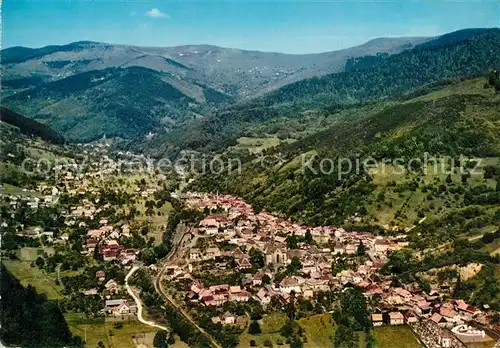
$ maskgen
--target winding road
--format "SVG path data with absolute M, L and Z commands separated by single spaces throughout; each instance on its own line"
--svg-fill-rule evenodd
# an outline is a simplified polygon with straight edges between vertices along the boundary
M 155 327 L 162 330 L 170 331 L 170 329 L 164 326 L 159 325 L 151 321 L 148 321 L 143 318 L 142 313 L 142 303 L 140 299 L 133 291 L 131 287 L 128 283 L 129 278 L 139 269 L 139 266 L 133 266 L 132 268 L 126 276 L 125 278 L 125 282 L 126 288 L 129 294 L 134 300 L 137 306 L 137 316 L 139 321 L 144 324 L 153 327 Z
M 161 268 L 155 281 L 154 284 L 156 292 L 167 302 L 171 305 L 210 341 L 211 345 L 216 348 L 222 348 L 212 336 L 195 322 L 188 313 L 173 300 L 162 288 L 162 281 L 165 274 L 166 266 L 171 257 L 175 254 L 186 236 L 190 234 L 190 229 L 187 232 L 183 233 L 177 244 L 173 248 L 169 254 L 160 262 Z M 141 267 L 134 265 L 125 278 L 125 285 L 129 294 L 134 300 L 137 306 L 137 316 L 139 321 L 144 324 L 150 326 L 160 329 L 170 331 L 169 328 L 159 325 L 154 322 L 145 320 L 142 316 L 142 303 L 140 299 L 133 291 L 128 282 L 129 278 Z
M 184 317 L 201 333 L 208 339 L 213 347 L 218 348 L 222 348 L 212 336 L 205 330 L 197 324 L 185 310 L 181 307 L 166 293 L 162 287 L 162 281 L 165 274 L 166 268 L 168 262 L 177 252 L 179 247 L 182 243 L 185 237 L 190 234 L 190 228 L 187 231 L 183 233 L 178 243 L 174 246 L 169 254 L 164 259 L 159 262 L 161 268 L 155 281 L 154 284 L 156 292 L 166 301 L 169 303 Z

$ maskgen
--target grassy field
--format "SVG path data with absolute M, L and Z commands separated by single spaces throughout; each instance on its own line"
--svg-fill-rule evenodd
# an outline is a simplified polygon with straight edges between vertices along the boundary
M 282 141 L 276 137 L 262 138 L 256 138 L 242 137 L 237 139 L 238 144 L 237 147 L 249 150 L 252 153 L 257 153 L 261 152 L 265 149 L 278 146 Z
M 4 194 L 19 195 L 24 196 L 41 197 L 41 195 L 39 192 L 26 190 L 26 191 L 19 187 L 5 183 L 0 186 L 0 193 Z M 5 165 L 4 163 L 0 163 L 0 170 L 3 170 Z
M 283 325 L 287 322 L 288 318 L 284 313 L 279 312 L 275 312 L 265 316 L 259 321 L 261 328 L 263 333 L 272 333 L 279 332 Z
M 496 342 L 494 341 L 496 340 L 490 340 L 492 341 L 484 342 L 480 342 L 468 343 L 467 346 L 469 348 L 494 348 Z
M 247 329 L 240 337 L 240 342 L 239 347 L 250 347 L 250 341 L 253 340 L 257 343 L 257 346 L 263 346 L 264 342 L 268 341 L 272 342 L 275 347 L 278 342 L 284 343 L 285 339 L 278 332 L 288 319 L 284 313 L 276 312 L 265 316 L 259 322 L 262 332 L 261 334 L 257 335 L 252 335 L 247 332 Z M 288 345 L 281 345 L 281 347 L 288 347 Z
M 300 319 L 298 322 L 300 326 L 304 329 L 307 339 L 307 343 L 304 344 L 304 347 L 308 348 L 321 347 L 333 347 L 334 337 L 335 332 L 334 323 L 329 314 L 324 314 Z
M 369 215 L 376 216 L 379 224 L 389 226 L 396 224 L 405 227 L 411 226 L 416 221 L 422 219 L 417 214 L 416 206 L 424 210 L 432 210 L 427 215 L 444 215 L 460 206 L 460 201 L 456 201 L 451 193 L 443 196 L 435 195 L 433 200 L 426 199 L 430 192 L 422 192 L 422 186 L 431 184 L 436 187 L 442 184 L 448 185 L 446 181 L 448 171 L 447 158 L 440 158 L 438 164 L 432 164 L 431 160 L 425 170 L 426 175 L 419 176 L 420 184 L 420 188 L 415 191 L 411 191 L 406 189 L 401 192 L 395 189 L 389 189 L 390 182 L 397 182 L 399 185 L 410 182 L 416 177 L 412 175 L 407 176 L 403 168 L 399 168 L 389 164 L 379 164 L 376 168 L 372 168 L 371 173 L 373 177 L 373 181 L 378 187 L 374 192 L 374 197 L 377 197 L 379 193 L 385 192 L 385 202 L 390 202 L 390 205 L 376 201 L 371 204 L 367 207 Z M 484 158 L 468 181 L 467 188 L 485 184 L 493 189 L 496 184 L 494 179 L 483 179 L 484 167 L 487 165 L 498 165 L 500 159 L 496 158 Z M 458 185 L 461 181 L 461 176 L 458 172 L 451 175 L 452 182 Z M 397 211 L 401 211 L 400 217 L 396 220 L 395 216 Z M 494 226 L 486 226 L 484 231 L 494 228 Z M 485 233 L 482 231 L 473 231 L 476 233 Z
M 47 255 L 52 255 L 55 253 L 55 249 L 53 247 L 47 246 L 49 247 L 37 247 L 39 248 L 31 247 L 25 247 L 21 248 L 18 254 L 20 260 L 25 261 L 35 261 L 40 255 L 43 259 L 43 254 L 47 252 Z
M 305 348 L 312 348 L 333 347 L 335 332 L 335 325 L 330 314 L 322 314 L 300 319 L 296 322 L 303 328 L 305 337 L 303 339 Z M 262 333 L 258 335 L 252 335 L 245 331 L 240 337 L 240 347 L 249 347 L 251 339 L 255 341 L 258 347 L 262 347 L 265 341 L 271 341 L 274 346 L 288 347 L 288 344 L 278 345 L 278 343 L 284 343 L 286 339 L 279 334 L 280 329 L 286 321 L 288 317 L 283 313 L 272 313 L 259 321 L 261 327 Z M 376 347 L 395 347 L 410 348 L 415 347 L 410 345 L 398 345 L 400 341 L 404 344 L 404 340 L 395 340 L 396 345 L 379 345 Z M 364 347 L 364 332 L 358 332 L 360 339 L 360 348 Z M 407 332 L 399 327 L 393 333 L 408 336 Z M 383 339 L 388 335 L 380 333 L 380 341 L 384 343 Z M 390 330 L 394 327 L 388 327 Z
M 495 92 L 491 89 L 484 89 L 484 78 L 477 78 L 475 79 L 471 79 L 457 84 L 453 84 L 445 88 L 440 89 L 429 94 L 424 95 L 412 100 L 423 101 L 435 100 L 453 95 L 459 94 L 468 95 L 466 94 L 482 95 L 489 96 Z
M 495 255 L 500 254 L 500 239 L 498 239 L 491 243 L 485 246 L 484 250 L 488 252 L 492 255 L 494 256 Z
M 255 335 L 251 335 L 246 330 L 240 337 L 239 347 L 244 348 L 250 347 L 250 341 L 253 340 L 256 342 L 257 347 L 262 347 L 266 341 L 270 341 L 275 348 L 278 344 L 279 347 L 289 347 L 289 344 L 284 344 L 285 340 L 279 333 L 271 333 Z M 278 343 L 283 343 L 279 346 Z
M 375 343 L 374 347 L 379 348 L 420 348 L 421 346 L 410 327 L 405 325 L 403 326 L 384 326 L 375 328 L 372 333 L 375 339 Z
M 85 320 L 78 314 L 70 313 L 66 315 L 66 320 L 73 335 L 81 336 L 84 341 L 86 336 L 86 347 L 96 347 L 99 341 L 104 343 L 106 347 L 115 348 L 135 348 L 135 345 L 132 339 L 134 335 L 144 334 L 157 331 L 157 329 L 143 324 L 134 320 L 128 321 L 118 321 L 123 324 L 123 328 L 117 329 L 114 326 L 115 322 L 109 321 L 104 321 L 104 319 L 90 320 Z
M 161 243 L 164 231 L 167 225 L 168 217 L 172 209 L 171 203 L 167 202 L 160 208 L 155 208 L 155 214 L 152 216 L 148 216 L 145 214 L 146 210 L 145 203 L 145 199 L 139 202 L 136 207 L 141 214 L 135 218 L 136 221 L 148 223 L 151 227 L 151 229 L 147 236 L 148 238 L 154 236 L 156 245 Z M 162 213 L 158 216 L 157 212 Z
M 57 285 L 55 282 L 57 278 L 57 274 L 47 274 L 36 267 L 31 267 L 29 261 L 22 261 L 4 260 L 3 263 L 7 270 L 16 278 L 20 281 L 23 286 L 31 285 L 36 288 L 37 292 L 46 294 L 48 299 L 55 300 L 62 298 L 61 292 L 63 288 L 61 285 Z M 62 271 L 60 276 L 63 276 Z
M 133 342 L 134 337 L 140 343 L 149 348 L 153 348 L 153 338 L 158 329 L 143 324 L 137 321 L 133 317 L 124 321 L 120 320 L 114 321 L 115 320 L 93 319 L 86 319 L 84 315 L 79 313 L 68 313 L 64 316 L 73 335 L 77 335 L 85 339 L 85 333 L 87 339 L 85 347 L 96 347 L 99 341 L 103 342 L 107 348 L 135 348 L 137 345 Z M 183 342 L 176 335 L 176 342 L 172 345 L 168 347 L 177 348 L 188 348 L 187 344 Z M 121 322 L 124 326 L 118 330 L 114 326 L 116 322 Z M 110 330 L 112 334 L 110 337 Z
M 41 248 L 24 247 L 20 249 L 20 259 L 24 261 L 34 261 L 36 260 L 38 256 L 42 256 L 43 254 L 43 249 Z

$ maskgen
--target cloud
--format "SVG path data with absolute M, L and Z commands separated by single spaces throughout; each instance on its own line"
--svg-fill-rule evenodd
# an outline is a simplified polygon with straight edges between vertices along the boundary
M 166 13 L 161 12 L 158 8 L 153 8 L 145 13 L 146 16 L 153 18 L 170 18 L 170 16 Z

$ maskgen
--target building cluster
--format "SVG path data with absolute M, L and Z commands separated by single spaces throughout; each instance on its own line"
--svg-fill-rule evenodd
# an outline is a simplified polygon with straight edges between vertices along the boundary
M 234 257 L 237 269 L 241 271 L 252 268 L 250 250 L 255 249 L 263 254 L 267 277 L 273 281 L 278 270 L 291 264 L 294 259 L 300 261 L 301 269 L 297 271 L 303 276 L 289 276 L 278 282 L 272 282 L 266 286 L 262 285 L 263 270 L 250 276 L 248 280 L 257 299 L 264 304 L 268 303 L 270 297 L 277 296 L 287 302 L 292 291 L 307 298 L 313 298 L 315 292 L 339 289 L 349 282 L 368 287 L 374 282 L 370 279 L 387 261 L 387 252 L 407 246 L 406 242 L 396 238 L 375 236 L 368 233 L 346 231 L 342 228 L 302 226 L 275 216 L 266 212 L 255 213 L 250 205 L 238 198 L 227 195 L 214 195 L 190 193 L 185 196 L 187 206 L 210 213 L 199 223 L 194 232 L 198 237 L 213 239 L 215 243 L 203 249 L 197 248 L 190 248 L 187 255 L 187 263 L 193 263 L 211 260 L 221 257 Z M 356 254 L 361 244 L 369 257 L 364 263 L 348 265 L 336 274 L 332 274 L 332 264 L 347 255 Z M 290 249 L 286 239 L 291 236 L 299 237 L 296 247 Z M 217 244 L 226 243 L 233 247 L 228 251 L 221 251 Z M 310 237 L 310 242 L 303 241 L 308 233 Z
M 130 304 L 128 300 L 122 299 L 114 299 L 112 300 L 105 300 L 104 305 L 102 311 L 105 315 L 118 317 L 137 313 L 137 308 L 135 304 Z
M 107 224 L 107 221 L 104 219 L 100 221 L 102 225 L 99 229 L 87 230 L 85 249 L 88 255 L 94 255 L 97 253 L 105 261 L 119 260 L 122 264 L 126 264 L 130 262 L 135 261 L 138 250 L 130 248 L 125 248 L 124 246 L 120 245 L 118 241 L 121 236 L 129 237 L 129 229 L 127 224 L 125 224 L 119 229 Z
M 245 317 L 243 316 L 236 316 L 229 312 L 225 312 L 224 314 L 217 316 L 216 316 L 212 318 L 212 322 L 215 324 L 221 323 L 223 325 L 245 325 L 247 321 Z
M 403 236 L 385 237 L 333 227 L 314 227 L 298 225 L 265 212 L 255 213 L 250 205 L 233 196 L 190 193 L 184 197 L 189 207 L 204 211 L 207 215 L 193 231 L 197 238 L 207 238 L 215 242 L 204 248 L 191 248 L 186 255 L 187 270 L 177 270 L 176 274 L 189 278 L 194 265 L 205 261 L 228 257 L 234 258 L 238 270 L 243 271 L 245 277 L 242 285 L 245 289 L 223 284 L 206 288 L 199 279 L 194 278 L 186 299 L 209 306 L 221 306 L 227 301 L 236 300 L 240 292 L 244 294 L 241 298 L 246 301 L 250 296 L 266 307 L 274 296 L 284 303 L 288 302 L 292 293 L 312 300 L 317 291 L 341 290 L 345 285 L 351 283 L 361 288 L 366 299 L 376 305 L 372 318 L 373 326 L 411 324 L 429 322 L 430 326 L 439 328 L 436 344 L 449 344 L 453 348 L 457 333 L 447 330 L 471 321 L 487 324 L 488 313 L 469 305 L 462 301 L 444 300 L 440 289 L 433 289 L 428 294 L 416 283 L 398 287 L 393 286 L 391 277 L 381 275 L 379 271 L 388 260 L 388 253 L 408 245 Z M 250 249 L 259 250 L 264 256 L 265 267 L 252 274 L 246 270 L 252 268 Z M 294 260 L 300 261 L 300 268 L 296 274 L 285 277 L 277 282 L 275 278 L 278 271 L 291 265 Z M 287 238 L 291 236 L 299 237 L 296 246 L 290 249 Z M 346 256 L 359 253 L 361 244 L 366 258 L 352 258 Z M 341 262 L 347 263 L 337 271 L 332 273 L 332 267 Z M 219 242 L 233 247 L 223 252 L 218 246 Z M 312 238 L 313 243 L 303 241 L 307 234 Z
M 240 286 L 231 286 L 226 284 L 216 285 L 205 287 L 200 280 L 195 280 L 190 287 L 190 290 L 187 296 L 191 302 L 200 302 L 207 306 L 220 306 L 229 301 L 238 302 L 247 302 L 250 298 L 250 293 Z
M 84 296 L 100 296 L 102 304 L 101 314 L 105 316 L 112 316 L 116 317 L 135 314 L 137 311 L 137 307 L 133 300 L 132 302 L 126 298 L 122 297 L 126 292 L 123 286 L 119 284 L 115 279 L 108 279 L 106 282 L 106 272 L 101 270 L 95 273 L 95 278 L 99 286 L 88 289 L 82 292 Z
M 489 308 L 476 308 L 460 300 L 448 299 L 440 289 L 433 289 L 427 294 L 418 283 L 394 286 L 391 277 L 381 275 L 380 270 L 388 261 L 389 253 L 407 246 L 406 236 L 382 236 L 330 226 L 304 226 L 263 211 L 256 214 L 251 205 L 234 196 L 196 193 L 187 193 L 181 197 L 189 208 L 205 212 L 205 217 L 191 231 L 193 242 L 203 240 L 208 242 L 189 247 L 180 260 L 170 263 L 170 280 L 183 280 L 185 284 L 185 301 L 207 307 L 220 307 L 229 302 L 237 303 L 255 300 L 265 308 L 275 299 L 286 305 L 296 295 L 312 301 L 318 292 L 341 291 L 348 283 L 358 286 L 374 309 L 371 319 L 374 326 L 409 324 L 427 347 L 465 347 L 464 342 L 482 342 L 490 339 L 485 331 L 470 325 L 475 322 L 488 326 Z M 119 261 L 123 266 L 135 261 L 139 251 L 120 244 L 124 237 L 130 237 L 129 223 L 111 224 L 101 214 L 113 206 L 109 203 L 100 202 L 99 190 L 93 179 L 120 169 L 120 164 L 107 157 L 106 145 L 99 144 L 94 148 L 82 147 L 82 153 L 102 154 L 103 161 L 86 164 L 89 168 L 83 172 L 73 164 L 55 166 L 57 186 L 39 184 L 36 191 L 20 194 L 0 193 L 0 197 L 14 210 L 24 205 L 33 210 L 56 204 L 63 193 L 78 198 L 77 203 L 67 205 L 61 212 L 66 227 L 83 229 L 83 254 L 100 257 L 104 261 Z M 113 278 L 107 281 L 103 271 L 98 271 L 95 276 L 105 290 L 89 289 L 83 295 L 100 295 L 103 302 L 103 315 L 120 316 L 136 313 L 136 305 L 121 297 L 122 289 Z M 209 285 L 197 276 L 196 271 L 209 261 L 214 269 L 240 271 L 243 279 L 238 285 L 223 283 Z M 69 236 L 66 232 L 55 239 L 53 231 L 44 231 L 41 227 L 19 227 L 17 235 L 34 238 L 45 238 L 50 242 L 68 243 Z M 227 312 L 211 319 L 224 325 L 242 325 L 246 319 Z M 144 186 L 135 189 L 134 198 L 145 199 L 154 195 L 157 188 Z M 256 268 L 253 256 L 257 251 L 262 257 L 262 265 Z M 291 267 L 297 268 L 283 277 L 280 273 Z M 227 260 L 233 260 L 234 264 L 229 265 Z M 123 152 L 123 156 L 134 156 Z
M 53 186 L 49 193 L 48 191 L 42 187 L 42 189 L 38 189 L 35 191 L 31 191 L 27 189 L 22 189 L 22 193 L 0 193 L 0 199 L 4 202 L 9 204 L 12 209 L 18 209 L 25 205 L 32 209 L 37 209 L 40 207 L 48 206 L 52 206 L 57 200 L 60 193 L 58 189 Z
M 11 187 L 7 185 L 0 185 L 0 198 L 4 204 L 4 216 L 9 215 L 10 219 L 1 222 L 2 229 L 7 229 L 19 236 L 38 239 L 44 247 L 54 244 L 67 245 L 68 249 L 81 250 L 81 254 L 104 261 L 117 261 L 126 268 L 135 260 L 140 250 L 124 246 L 127 238 L 131 238 L 129 221 L 123 220 L 111 223 L 110 210 L 121 214 L 127 212 L 128 204 L 120 204 L 104 198 L 116 194 L 117 200 L 124 196 L 131 199 L 134 204 L 139 204 L 153 198 L 159 187 L 158 181 L 162 179 L 161 174 L 155 177 L 155 182 L 151 180 L 139 180 L 143 175 L 134 181 L 118 176 L 129 164 L 144 163 L 145 158 L 128 153 L 119 154 L 124 161 L 113 159 L 108 156 L 108 144 L 96 142 L 92 144 L 79 145 L 78 151 L 83 157 L 79 163 L 69 158 L 55 158 L 53 165 L 46 174 L 44 179 L 32 184 L 32 189 Z M 96 273 L 96 283 L 90 282 L 92 288 L 81 288 L 78 293 L 83 296 L 99 296 L 101 301 L 102 314 L 116 316 L 135 313 L 136 305 L 127 297 L 127 291 L 113 279 L 107 279 L 103 270 Z M 46 212 L 58 221 L 59 228 L 49 227 L 45 224 L 33 225 L 31 216 L 37 215 L 37 219 Z M 59 252 L 67 249 L 61 247 Z M 54 251 L 46 251 L 50 255 Z M 18 215 L 24 216 L 19 220 Z M 74 244 L 79 244 L 77 249 Z
M 107 145 L 103 143 L 81 145 L 81 153 L 88 156 L 88 160 L 80 164 L 74 163 L 57 163 L 51 170 L 49 175 L 51 184 L 44 182 L 39 182 L 35 190 L 23 189 L 23 193 L 9 193 L 3 189 L 0 195 L 1 200 L 8 203 L 12 212 L 26 206 L 29 212 L 34 212 L 43 207 L 58 207 L 58 215 L 63 218 L 65 226 L 69 229 L 77 228 L 82 229 L 88 228 L 84 241 L 82 254 L 93 255 L 98 254 L 105 261 L 117 260 L 125 264 L 135 260 L 138 251 L 120 245 L 119 241 L 122 236 L 129 237 L 129 226 L 127 221 L 120 226 L 112 226 L 104 217 L 109 209 L 116 208 L 109 202 L 102 202 L 101 192 L 107 186 L 102 179 L 112 172 L 116 174 L 120 167 L 120 161 L 112 160 L 107 154 Z M 1 228 L 15 228 L 18 236 L 33 238 L 43 238 L 50 243 L 66 243 L 71 239 L 67 232 L 55 236 L 53 231 L 49 231 L 40 226 L 25 226 L 21 222 L 10 227 L 8 222 L 3 221 Z M 144 200 L 153 196 L 158 190 L 156 186 L 140 185 L 130 195 L 136 200 Z M 135 156 L 129 153 L 123 154 L 128 160 L 144 160 L 139 156 Z M 60 205 L 62 195 L 70 197 L 69 201 L 64 200 L 64 204 Z M 95 228 L 97 220 L 99 227 Z M 117 194 L 119 189 L 114 189 Z

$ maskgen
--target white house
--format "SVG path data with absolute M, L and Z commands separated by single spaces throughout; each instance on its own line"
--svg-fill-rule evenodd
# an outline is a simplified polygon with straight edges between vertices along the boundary
M 191 248 L 189 252 L 189 259 L 192 260 L 201 260 L 201 253 L 199 249 L 197 248 Z
M 130 308 L 127 303 L 126 300 L 120 299 L 116 299 L 118 300 L 106 300 L 105 304 L 106 310 L 107 312 L 116 316 L 121 315 L 127 314 L 131 312 Z
M 398 312 L 391 312 L 390 314 L 389 312 L 390 324 L 393 325 L 400 325 L 404 324 L 404 317 L 402 313 Z
M 281 281 L 279 285 L 280 291 L 289 294 L 293 291 L 298 294 L 301 290 L 298 282 L 295 278 L 287 276 Z
M 444 348 L 451 348 L 452 346 L 452 337 L 453 337 L 451 333 L 447 331 L 441 331 L 441 332 L 439 336 L 439 344 Z
M 372 314 L 372 322 L 374 327 L 383 325 L 383 315 L 381 314 Z
M 261 303 L 262 305 L 266 305 L 270 303 L 271 299 L 267 292 L 264 288 L 261 288 L 256 295 L 258 299 Z
M 226 312 L 222 317 L 222 323 L 225 325 L 230 325 L 235 324 L 236 320 L 236 317 L 232 314 L 228 312 Z

